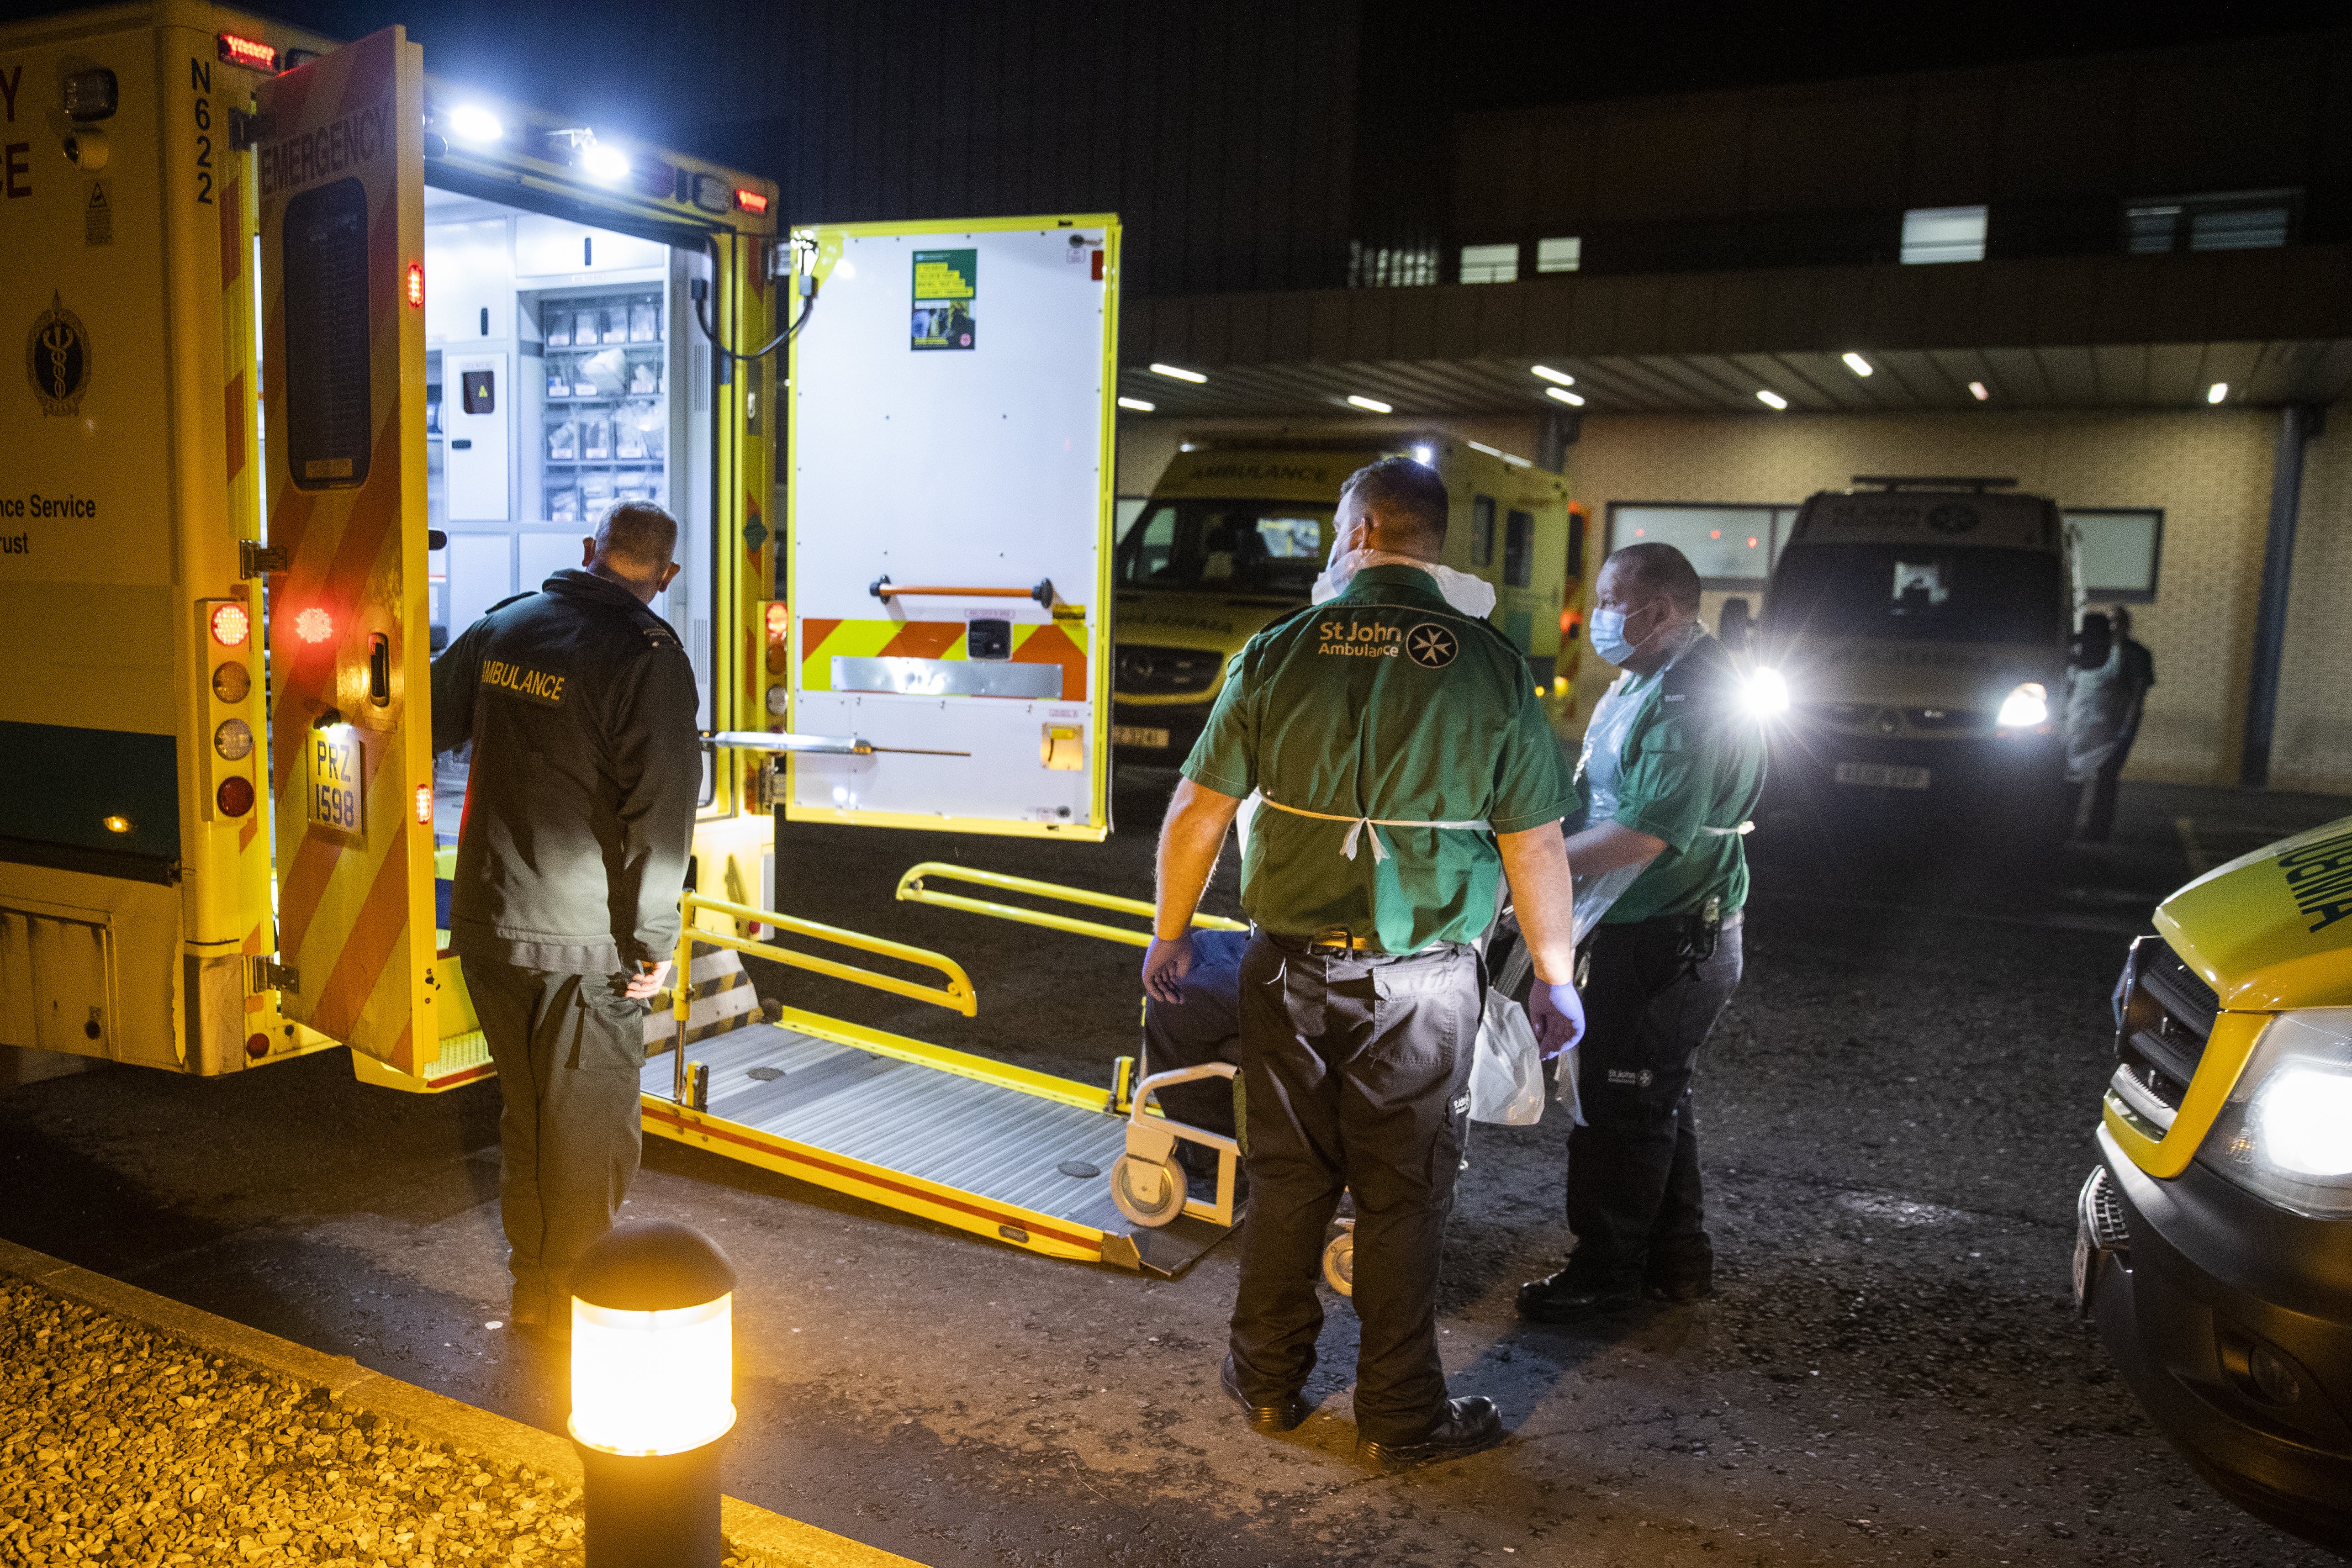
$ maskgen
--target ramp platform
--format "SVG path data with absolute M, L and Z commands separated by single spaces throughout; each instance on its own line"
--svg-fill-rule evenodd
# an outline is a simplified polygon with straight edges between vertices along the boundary
M 761 1018 L 735 955 L 748 951 L 811 967 L 822 960 L 691 925 L 680 942 L 690 977 L 686 995 L 648 1019 L 649 1057 L 641 1073 L 642 1124 L 646 1132 L 1048 1256 L 1177 1276 L 1229 1233 L 1229 1227 L 1188 1216 L 1158 1229 L 1133 1225 L 1115 1206 L 1107 1177 L 1125 1149 L 1129 1118 L 1114 1111 L 1112 1092 L 800 1009 L 783 1009 L 775 1023 Z M 759 913 L 688 894 L 689 912 L 737 917 Z M 949 992 L 908 984 L 903 992 L 945 998 L 962 988 L 956 970 Z M 684 1061 L 677 1054 L 677 1033 L 656 1040 L 654 1030 L 667 1021 L 684 1035 Z M 802 925 L 882 951 L 876 939 Z

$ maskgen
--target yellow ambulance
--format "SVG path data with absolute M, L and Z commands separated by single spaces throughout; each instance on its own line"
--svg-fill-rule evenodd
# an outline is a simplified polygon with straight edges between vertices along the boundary
M 614 500 L 648 498 L 681 517 L 684 570 L 659 610 L 684 632 L 712 727 L 761 725 L 762 607 L 774 594 L 768 361 L 732 357 L 773 337 L 792 271 L 766 182 L 425 78 L 421 50 L 395 26 L 345 47 L 253 16 L 182 0 L 14 21 L 0 29 L 6 199 L 0 201 L 0 326 L 19 380 L 0 399 L 0 1041 L 211 1076 L 344 1042 L 365 1075 L 404 1088 L 448 1087 L 490 1071 L 455 960 L 438 950 L 434 915 L 464 792 L 463 764 L 435 767 L 426 713 L 430 652 L 490 604 L 578 562 L 581 538 Z M 755 760 L 720 750 L 708 770 L 697 845 L 704 889 L 765 908 L 760 882 L 772 828 Z
M 2155 912 L 2156 933 L 2134 942 L 2115 993 L 2116 1059 L 2096 1134 L 2099 1160 L 2079 1193 L 2074 1295 L 2149 1416 L 2212 1485 L 2252 1513 L 2341 1552 L 2352 1549 L 2352 817 L 2284 840 L 2206 873 L 2172 894 Z
M 1576 673 L 1577 635 L 1591 598 L 1582 562 L 1584 513 L 1571 500 L 1568 479 L 1480 443 L 1436 431 L 1397 437 L 1215 439 L 1185 444 L 1119 540 L 1113 566 L 1117 599 L 1113 741 L 1120 762 L 1175 768 L 1188 756 L 1222 687 L 1226 663 L 1256 631 L 1305 605 L 1328 555 L 1340 487 L 1354 470 L 1383 457 L 1406 455 L 1436 468 L 1451 498 L 1445 563 L 1493 584 L 1497 601 L 1490 619 L 1528 659 L 1531 680 L 1565 709 Z

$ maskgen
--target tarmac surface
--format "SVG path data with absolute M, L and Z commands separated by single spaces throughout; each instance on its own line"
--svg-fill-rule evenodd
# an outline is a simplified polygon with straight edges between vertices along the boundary
M 1570 1332 L 1518 1322 L 1512 1292 L 1560 1263 L 1563 1122 L 1475 1131 L 1450 1235 L 1440 1340 L 1455 1391 L 1496 1396 L 1513 1437 L 1492 1453 L 1392 1479 L 1357 1465 L 1348 1407 L 1355 1321 L 1333 1298 L 1309 1422 L 1286 1440 L 1248 1434 L 1215 1384 L 1235 1270 L 1229 1243 L 1175 1282 L 1047 1260 L 652 1138 L 630 1212 L 689 1220 L 720 1240 L 739 1268 L 739 1406 L 725 1484 L 731 1494 L 932 1564 L 1656 1563 L 2223 1563 L 2283 1568 L 2334 1560 L 2242 1515 L 2201 1485 L 2141 1416 L 2068 1301 L 2074 1203 L 2112 1059 L 2105 1002 L 2130 936 L 2190 872 L 2352 809 L 2344 800 L 2128 786 L 2115 844 L 2075 848 L 2040 880 L 1956 850 L 1873 875 L 1816 870 L 1759 833 L 1745 983 L 1701 1061 L 1702 1145 L 1721 1270 L 1718 1299 Z M 559 1430 L 560 1375 L 506 1327 L 494 1086 L 413 1098 L 359 1086 L 338 1051 L 215 1082 L 103 1067 L 0 1094 L 0 1235 L 447 1395 Z M 1123 776 L 1117 837 L 1101 847 L 857 830 L 789 829 L 779 856 L 790 911 L 943 949 L 965 962 L 982 996 L 976 1019 L 796 974 L 757 977 L 792 1002 L 1095 1082 L 1136 1039 L 1136 950 L 890 901 L 900 871 L 934 858 L 1143 895 L 1169 774 Z M 1230 861 L 1210 906 L 1234 912 Z

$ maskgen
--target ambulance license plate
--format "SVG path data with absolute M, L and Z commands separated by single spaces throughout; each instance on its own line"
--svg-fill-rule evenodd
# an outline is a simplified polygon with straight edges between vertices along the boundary
M 354 834 L 363 833 L 363 746 L 357 732 L 345 727 L 312 731 L 310 736 L 310 777 L 306 800 L 306 818 L 314 825 Z
M 1841 762 L 1835 765 L 1834 779 L 1838 784 L 1886 789 L 1926 790 L 1930 787 L 1930 770 L 1927 768 L 1858 762 Z
M 1170 746 L 1171 731 L 1164 727 L 1150 727 L 1129 726 L 1113 726 L 1111 733 L 1113 745 L 1158 749 L 1165 749 Z

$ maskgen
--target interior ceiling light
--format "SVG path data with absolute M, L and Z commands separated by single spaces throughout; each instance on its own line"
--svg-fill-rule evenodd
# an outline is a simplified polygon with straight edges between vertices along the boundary
M 1387 414 L 1392 413 L 1392 405 L 1383 402 L 1356 394 L 1349 394 L 1345 401 L 1351 406 L 1379 414 Z
M 478 144 L 493 143 L 504 137 L 503 124 L 495 114 L 478 105 L 466 104 L 455 108 L 449 115 L 448 123 L 451 133 L 464 141 Z
M 1209 379 L 1202 373 L 1164 363 L 1153 362 L 1148 368 L 1154 373 L 1195 384 L 1203 384 Z
M 1465 444 L 1472 449 L 1492 456 L 1501 457 L 1502 454 L 1499 449 L 1472 439 Z
M 1118 407 L 1139 413 L 1150 413 L 1155 411 L 1156 405 L 1150 402 L 1125 396 L 1121 396 L 1117 399 Z
M 1498 454 L 1507 465 L 1522 468 L 1532 467 L 1531 460 L 1507 452 Z
M 1530 367 L 1531 374 L 1561 386 L 1570 386 L 1576 383 L 1573 376 L 1543 364 L 1537 364 Z
M 1574 406 L 1583 406 L 1586 401 L 1582 395 L 1559 387 L 1546 388 L 1547 396 Z
M 1980 402 L 1989 401 L 1990 393 L 1985 383 L 1978 381 L 1972 381 L 1968 383 L 1969 390 L 1974 399 Z
M 2229 392 L 2229 384 L 2225 382 L 2216 382 L 2210 386 L 2206 394 L 2206 400 L 2209 404 L 2219 404 L 2224 402 Z
M 1769 389 L 1759 389 L 1756 394 L 1757 398 L 1768 406 L 1775 410 L 1786 410 L 1789 406 L 1788 399 Z
M 1843 362 L 1857 376 L 1866 378 L 1873 373 L 1874 368 L 1869 361 L 1857 352 L 1848 351 L 1842 355 Z

